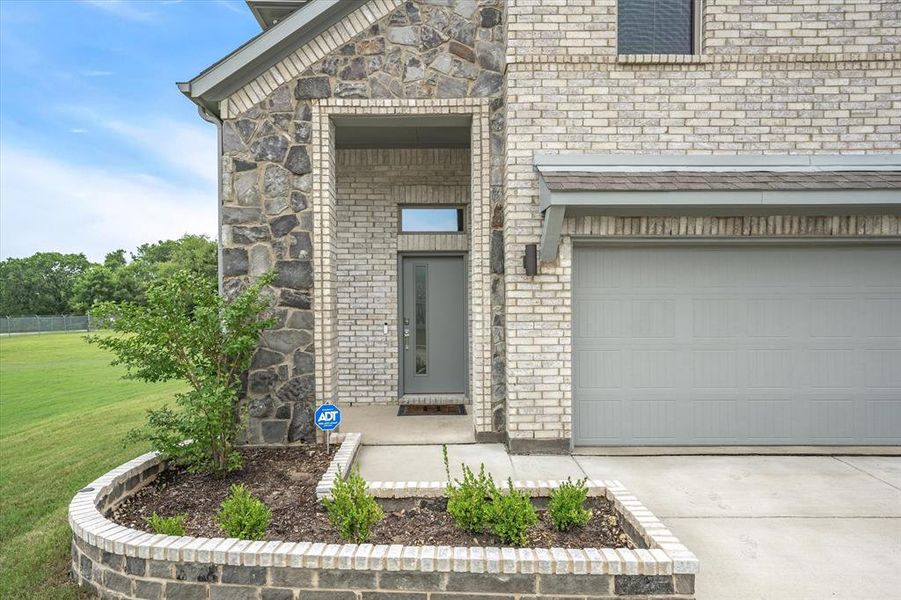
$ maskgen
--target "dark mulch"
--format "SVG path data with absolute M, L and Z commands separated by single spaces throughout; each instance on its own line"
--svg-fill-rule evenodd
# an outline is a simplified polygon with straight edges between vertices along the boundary
M 329 522 L 324 508 L 316 501 L 314 488 L 331 461 L 323 446 L 309 445 L 289 448 L 244 448 L 245 467 L 223 479 L 188 473 L 179 469 L 167 470 L 152 484 L 143 489 L 115 509 L 111 517 L 120 524 L 150 532 L 144 519 L 154 512 L 166 516 L 186 514 L 187 534 L 199 537 L 224 537 L 215 520 L 215 515 L 231 484 L 244 483 L 254 495 L 264 501 L 272 512 L 272 521 L 267 532 L 267 540 L 342 542 Z M 445 511 L 446 500 L 436 499 L 412 499 L 401 508 L 385 509 L 385 518 L 374 527 L 368 543 L 381 544 L 476 546 L 498 546 L 500 541 L 491 534 L 472 535 L 458 529 Z M 537 547 L 635 547 L 621 528 L 618 515 L 605 498 L 590 498 L 587 504 L 594 512 L 587 526 L 564 533 L 556 532 L 544 510 L 539 510 L 540 523 L 530 532 L 531 545 Z

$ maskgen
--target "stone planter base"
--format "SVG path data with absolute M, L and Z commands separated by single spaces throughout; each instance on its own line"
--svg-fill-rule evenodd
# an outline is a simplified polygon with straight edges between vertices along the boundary
M 628 532 L 643 549 L 607 548 L 563 549 L 334 544 L 162 536 L 127 528 L 111 522 L 103 516 L 124 498 L 154 480 L 166 465 L 154 454 L 147 454 L 115 469 L 77 493 L 69 508 L 69 521 L 73 530 L 72 573 L 78 583 L 104 598 L 196 600 L 353 600 L 458 600 L 557 597 L 655 600 L 659 598 L 687 600 L 693 597 L 698 560 L 617 481 L 590 482 L 592 495 L 606 494 L 621 514 Z M 375 483 L 373 491 L 385 499 L 433 495 L 438 482 Z M 335 460 L 345 473 L 352 463 L 361 438 L 349 433 Z M 536 495 L 545 495 L 557 482 L 516 482 Z M 321 483 L 319 492 L 329 487 L 339 466 L 335 463 Z

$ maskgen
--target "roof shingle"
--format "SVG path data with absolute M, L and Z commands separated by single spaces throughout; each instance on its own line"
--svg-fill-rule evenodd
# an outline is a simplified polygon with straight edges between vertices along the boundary
M 750 191 L 815 190 L 846 190 L 850 189 L 879 190 L 901 190 L 901 171 L 883 170 L 859 171 L 679 171 L 625 172 L 585 172 L 579 171 L 557 172 L 543 172 L 542 176 L 549 190 L 556 192 L 595 191 L 714 191 L 727 190 Z

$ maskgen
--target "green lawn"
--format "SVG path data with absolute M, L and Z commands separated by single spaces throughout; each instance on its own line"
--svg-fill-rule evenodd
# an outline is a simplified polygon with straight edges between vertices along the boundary
M 80 591 L 67 580 L 70 535 L 65 511 L 74 492 L 105 472 L 147 450 L 141 446 L 123 447 L 124 433 L 143 422 L 146 409 L 162 405 L 184 386 L 180 383 L 152 384 L 122 380 L 123 369 L 109 365 L 112 355 L 86 343 L 81 333 L 0 337 L 0 599 L 76 599 Z

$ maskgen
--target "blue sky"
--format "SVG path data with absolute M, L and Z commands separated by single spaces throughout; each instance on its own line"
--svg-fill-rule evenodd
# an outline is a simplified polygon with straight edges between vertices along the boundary
M 260 28 L 242 0 L 136 0 L 34 1 L 0 0 L 0 258 L 27 256 L 37 251 L 83 252 L 96 261 L 115 248 L 134 249 L 138 244 L 194 233 L 216 234 L 216 128 L 200 119 L 193 104 L 178 91 L 174 82 L 189 79 L 254 35 Z

